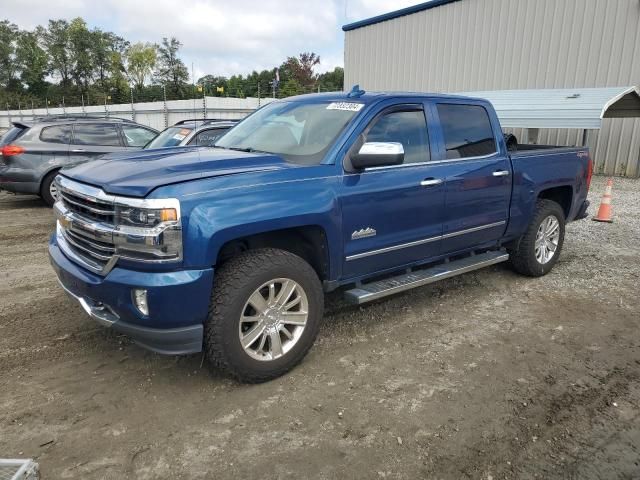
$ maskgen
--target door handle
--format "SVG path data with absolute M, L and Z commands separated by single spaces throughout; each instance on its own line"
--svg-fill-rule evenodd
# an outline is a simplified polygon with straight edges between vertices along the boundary
M 443 179 L 429 178 L 427 178 L 420 182 L 421 187 L 422 186 L 434 186 L 439 185 L 443 183 Z
M 494 171 L 492 176 L 497 177 L 507 176 L 511 173 L 507 170 L 500 170 L 498 171 Z
M 84 149 L 72 149 L 71 152 L 77 153 L 86 152 L 86 150 Z

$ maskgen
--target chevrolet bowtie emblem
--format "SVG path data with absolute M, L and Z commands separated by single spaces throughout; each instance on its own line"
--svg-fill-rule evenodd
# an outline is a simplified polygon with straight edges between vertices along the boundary
M 352 240 L 370 237 L 376 235 L 377 231 L 370 227 L 366 227 L 368 228 L 358 230 L 353 232 L 351 236 Z

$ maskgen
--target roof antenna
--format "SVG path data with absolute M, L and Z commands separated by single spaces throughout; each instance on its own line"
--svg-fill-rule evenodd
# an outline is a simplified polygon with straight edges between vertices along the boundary
M 347 98 L 357 98 L 365 94 L 365 90 L 360 89 L 360 85 L 356 84 L 347 95 Z

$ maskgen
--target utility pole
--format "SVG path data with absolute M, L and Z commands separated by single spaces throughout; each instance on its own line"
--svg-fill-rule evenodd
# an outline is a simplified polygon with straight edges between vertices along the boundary
M 167 128 L 168 126 L 168 112 L 167 108 L 166 91 L 166 87 L 167 86 L 163 85 L 163 102 L 164 122 L 164 127 Z
M 206 90 L 204 84 L 203 85 L 203 95 L 202 99 L 203 105 L 203 118 L 206 119 L 207 117 L 207 111 L 206 94 Z
M 131 110 L 131 117 L 132 121 L 135 121 L 135 115 L 134 102 L 133 89 L 134 88 L 130 87 L 130 92 Z
M 259 81 L 257 86 L 258 100 L 258 107 L 260 107 L 260 101 L 261 95 L 260 88 L 260 84 Z

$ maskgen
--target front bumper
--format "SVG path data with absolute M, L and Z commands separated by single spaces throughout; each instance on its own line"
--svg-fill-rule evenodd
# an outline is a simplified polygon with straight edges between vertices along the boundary
M 67 258 L 58 245 L 54 234 L 49 243 L 49 254 L 52 266 L 64 290 L 79 302 L 87 314 L 100 324 L 129 336 L 138 344 L 150 350 L 164 354 L 188 354 L 202 351 L 203 333 L 203 323 L 207 316 L 213 278 L 213 269 L 197 270 L 184 270 L 172 272 L 140 272 L 116 267 L 105 277 L 99 276 L 77 265 Z M 147 292 L 150 316 L 143 316 L 135 306 L 132 296 L 132 288 L 145 288 Z

